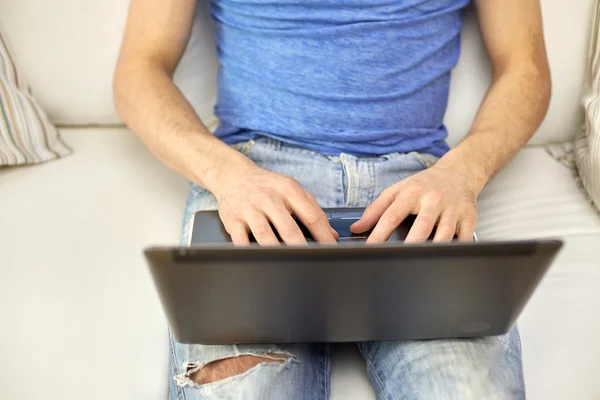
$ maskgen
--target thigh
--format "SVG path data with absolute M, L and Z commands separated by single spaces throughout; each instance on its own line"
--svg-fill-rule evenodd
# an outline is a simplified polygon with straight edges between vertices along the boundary
M 223 399 L 327 399 L 329 394 L 330 358 L 329 347 L 324 344 L 238 345 L 194 345 L 178 343 L 170 334 L 170 346 L 169 363 L 170 375 L 169 400 Z M 262 363 L 241 374 L 224 380 L 201 385 L 196 384 L 189 376 L 211 362 L 241 355 L 265 355 L 267 354 L 285 354 L 289 358 L 282 363 L 276 362 Z M 183 219 L 181 245 L 189 245 L 191 226 L 191 217 L 196 211 L 217 209 L 217 201 L 211 193 L 195 185 L 191 185 Z
M 330 348 L 325 344 L 242 345 L 200 345 L 180 344 L 170 337 L 170 372 L 171 378 L 169 400 L 230 399 L 327 399 L 329 395 L 330 359 Z M 213 361 L 246 355 L 264 356 L 269 354 L 275 354 L 288 357 L 285 361 L 262 362 L 254 367 L 240 374 L 221 380 L 204 384 L 197 384 L 189 376 Z
M 502 336 L 467 339 L 365 342 L 359 343 L 359 347 L 366 361 L 369 378 L 377 394 L 377 399 L 448 399 L 473 400 L 502 399 L 525 399 L 521 354 L 521 346 L 518 331 L 515 326 L 508 334 Z

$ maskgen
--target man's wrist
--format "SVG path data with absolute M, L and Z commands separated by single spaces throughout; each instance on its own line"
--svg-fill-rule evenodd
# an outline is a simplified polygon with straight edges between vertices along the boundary
M 436 163 L 436 166 L 454 171 L 463 177 L 477 197 L 494 173 L 485 162 L 481 161 L 481 155 L 476 154 L 466 146 L 458 146 L 451 150 Z
M 208 190 L 213 194 L 217 195 L 223 185 L 226 184 L 228 173 L 229 172 L 252 166 L 252 161 L 242 154 L 229 146 L 218 139 L 213 137 L 210 144 L 204 146 L 202 152 L 199 152 L 198 161 L 192 169 L 192 180 Z

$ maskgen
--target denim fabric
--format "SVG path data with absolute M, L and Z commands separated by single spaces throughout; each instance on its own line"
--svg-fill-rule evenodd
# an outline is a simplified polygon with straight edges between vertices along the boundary
M 379 399 L 478 399 L 524 399 L 524 392 L 519 335 L 515 327 L 505 336 L 470 339 L 408 341 L 374 341 L 357 343 L 367 363 L 367 373 Z M 177 343 L 171 336 L 170 369 L 170 400 L 223 399 L 327 399 L 329 394 L 330 352 L 328 344 L 218 345 L 191 345 Z M 435 163 L 436 157 L 426 154 L 411 153 L 407 154 L 394 153 L 378 157 L 360 158 L 343 153 L 338 156 L 325 156 L 313 151 L 280 143 L 272 139 L 261 138 L 235 146 L 263 168 L 292 176 L 306 189 L 314 195 L 321 207 L 367 206 L 387 187 Z M 281 353 L 290 356 L 284 363 L 268 362 L 260 364 L 245 373 L 221 381 L 200 385 L 194 383 L 188 375 L 213 361 L 245 354 L 264 355 L 270 353 Z M 193 184 L 184 215 L 182 244 L 189 244 L 191 214 L 202 209 L 216 209 L 217 205 L 213 195 Z

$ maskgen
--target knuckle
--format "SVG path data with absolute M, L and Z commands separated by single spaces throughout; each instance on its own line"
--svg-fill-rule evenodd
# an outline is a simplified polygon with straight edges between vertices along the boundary
M 259 197 L 255 199 L 258 203 L 259 204 L 264 204 L 266 200 L 267 201 L 272 203 L 276 201 L 280 196 L 277 190 L 271 187 L 270 187 L 263 189 L 263 190 Z
M 430 229 L 429 225 L 423 224 L 419 224 L 413 228 L 419 235 L 420 236 L 429 235 L 427 234 L 431 233 L 431 227 Z
M 382 191 L 380 196 L 385 197 L 395 196 L 396 190 L 394 186 L 390 186 Z
M 469 200 L 465 202 L 463 202 L 463 214 L 468 215 L 472 215 L 476 216 L 478 212 L 478 205 L 476 200 Z
M 402 221 L 398 213 L 394 212 L 386 212 L 381 218 L 386 222 L 389 224 L 394 225 L 399 225 Z
M 287 224 L 278 229 L 280 236 L 284 237 L 288 237 L 293 236 L 298 233 L 299 229 L 298 227 L 291 224 Z
M 369 240 L 376 243 L 380 242 L 384 242 L 388 239 L 387 238 L 380 234 L 372 234 L 369 236 Z
M 406 182 L 403 189 L 408 193 L 412 195 L 413 195 L 421 193 L 425 190 L 426 186 L 425 182 L 422 181 L 417 179 L 413 179 L 407 182 Z
M 455 229 L 447 225 L 446 226 L 442 226 L 437 228 L 437 232 L 441 237 L 445 237 L 449 238 L 453 237 L 455 233 Z
M 478 211 L 477 207 L 476 207 L 471 210 L 471 216 L 473 223 L 476 223 L 478 219 Z
M 219 215 L 224 227 L 227 231 L 227 232 L 231 233 L 231 231 L 236 229 L 240 225 L 244 224 L 243 220 L 237 217 L 237 216 L 230 213 L 221 213 L 220 211 Z
M 310 226 L 314 226 L 321 222 L 325 220 L 326 217 L 324 213 L 320 210 L 312 210 L 307 214 L 306 219 L 306 225 Z
M 281 187 L 285 188 L 286 189 L 290 189 L 295 190 L 299 188 L 299 185 L 295 179 L 289 176 L 283 176 L 281 179 Z
M 418 229 L 424 231 L 428 229 L 428 227 L 430 227 L 435 224 L 435 219 L 432 217 L 428 215 L 419 215 L 419 224 L 416 224 Z
M 253 233 L 255 237 L 260 238 L 268 237 L 272 232 L 271 227 L 267 224 L 261 224 L 259 225 L 253 229 Z
M 470 225 L 476 225 L 477 221 L 477 212 L 471 209 L 469 209 L 464 213 L 465 223 L 469 224 Z
M 228 220 L 222 220 L 224 228 L 229 234 L 233 234 L 236 233 L 238 225 L 234 221 Z
M 452 221 L 457 221 L 461 214 L 459 209 L 457 208 L 455 203 L 450 202 L 449 204 L 445 206 L 443 210 L 443 214 L 449 219 Z
M 461 231 L 466 232 L 471 232 L 475 230 L 475 226 L 476 224 L 470 221 L 462 221 L 460 224 Z
M 425 199 L 428 204 L 432 206 L 437 207 L 443 202 L 444 198 L 444 194 L 439 190 L 433 190 L 427 194 L 426 199 Z
M 312 194 L 307 191 L 305 191 L 306 196 L 308 197 L 311 202 L 316 203 L 317 203 L 316 199 Z

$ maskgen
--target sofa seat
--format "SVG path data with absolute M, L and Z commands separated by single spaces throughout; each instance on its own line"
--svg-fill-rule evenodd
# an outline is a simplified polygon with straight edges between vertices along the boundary
M 572 171 L 555 160 L 541 147 L 530 147 L 520 152 L 507 167 L 490 182 L 479 197 L 480 212 L 477 230 L 481 238 L 487 240 L 536 238 L 558 236 L 596 234 L 600 233 L 600 213 L 583 194 L 582 190 L 576 184 Z
M 35 167 L 0 169 L 0 298 L 1 306 L 0 354 L 4 355 L 0 369 L 0 398 L 65 400 L 85 398 L 102 400 L 166 399 L 168 346 L 166 323 L 140 250 L 150 244 L 177 244 L 188 183 L 155 160 L 128 130 L 121 128 L 70 128 L 61 131 L 76 153 L 63 160 Z M 530 400 L 576 399 L 585 400 L 600 399 L 600 367 L 593 356 L 600 353 L 600 343 L 596 338 L 600 328 L 600 218 L 576 187 L 569 172 L 539 148 L 526 148 L 491 182 L 481 197 L 479 235 L 485 240 L 558 236 L 566 237 L 568 243 L 519 320 L 523 339 L 526 381 Z M 332 400 L 374 398 L 364 372 L 364 365 L 354 345 L 336 345 L 332 378 Z

